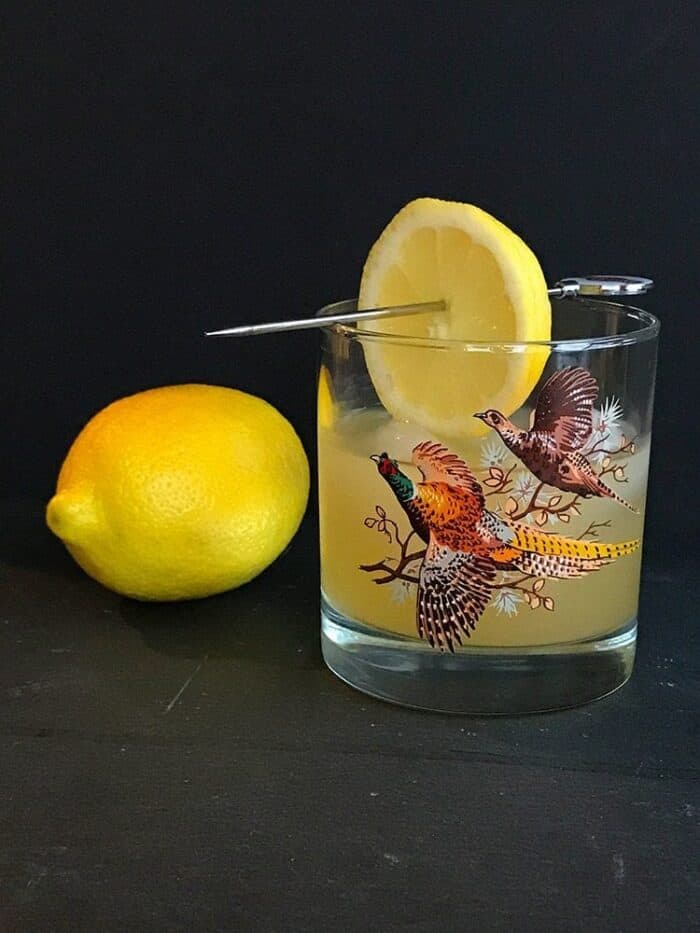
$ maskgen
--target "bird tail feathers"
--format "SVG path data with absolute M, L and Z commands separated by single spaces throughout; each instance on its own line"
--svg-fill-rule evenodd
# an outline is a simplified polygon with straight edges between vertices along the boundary
M 604 558 L 588 559 L 563 555 L 544 555 L 532 552 L 523 552 L 512 560 L 512 565 L 522 572 L 536 577 L 572 578 L 582 576 L 607 565 L 610 561 Z
M 618 557 L 633 553 L 639 546 L 639 540 L 633 540 L 612 544 L 575 539 L 541 531 L 522 524 L 516 524 L 514 528 L 515 534 L 511 547 L 520 551 L 512 560 L 513 565 L 523 572 L 534 575 L 561 578 L 577 577 L 599 569 Z
M 598 480 L 598 488 L 602 491 L 604 496 L 614 500 L 629 510 L 636 514 L 639 514 L 639 510 L 616 492 L 599 479 Z

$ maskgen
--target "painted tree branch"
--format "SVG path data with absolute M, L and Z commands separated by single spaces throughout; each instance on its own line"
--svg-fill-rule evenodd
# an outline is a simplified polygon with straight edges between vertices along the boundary
M 498 466 L 489 467 L 488 474 L 484 481 L 484 485 L 490 488 L 485 493 L 485 497 L 489 497 L 495 495 L 511 493 L 512 487 L 511 477 L 517 467 L 517 463 L 513 463 L 506 471 Z
M 636 436 L 628 441 L 623 433 L 618 448 L 609 449 L 605 448 L 604 444 L 609 438 L 609 434 L 605 434 L 594 446 L 589 449 L 585 450 L 586 455 L 589 456 L 600 453 L 613 457 L 622 454 L 634 454 L 636 450 Z
M 397 523 L 387 517 L 381 506 L 374 506 L 378 518 L 371 517 L 364 520 L 365 526 L 376 530 L 388 536 L 389 542 L 398 544 L 400 548 L 400 554 L 399 558 L 387 557 L 380 561 L 370 564 L 359 565 L 359 569 L 368 572 L 382 572 L 386 575 L 373 580 L 378 584 L 385 584 L 397 579 L 412 583 L 418 583 L 418 575 L 406 570 L 415 561 L 422 559 L 425 554 L 425 548 L 409 552 L 409 545 L 413 537 L 417 537 L 416 533 L 411 529 L 403 540 L 400 535 Z M 394 540 L 392 541 L 391 533 L 386 530 L 387 523 L 394 529 Z
M 545 595 L 542 592 L 546 583 L 546 579 L 527 574 L 524 574 L 516 580 L 507 580 L 492 587 L 495 591 L 503 589 L 520 593 L 530 608 L 535 609 L 542 606 L 550 612 L 555 608 L 555 604 L 554 600 L 551 596 Z M 526 585 L 533 580 L 530 587 Z
M 517 502 L 516 505 L 516 510 L 509 512 L 507 507 L 509 503 L 506 503 L 506 514 L 508 514 L 510 519 L 516 521 L 523 518 L 533 510 L 538 497 L 545 484 L 540 481 L 535 488 L 526 506 L 519 511 L 517 511 Z
M 563 501 L 563 496 L 558 493 L 551 494 L 545 503 L 538 501 L 545 484 L 541 481 L 535 488 L 527 503 L 524 507 L 519 507 L 517 500 L 510 496 L 505 505 L 504 510 L 509 519 L 513 521 L 518 521 L 533 513 L 537 525 L 546 525 L 549 516 L 555 516 L 564 523 L 569 523 L 572 514 L 580 514 L 579 504 L 581 498 L 577 495 Z
M 620 464 L 615 464 L 610 462 L 610 458 L 606 457 L 603 461 L 602 468 L 598 475 L 601 478 L 612 473 L 612 478 L 621 483 L 628 483 L 628 478 L 626 472 L 627 462 Z
M 603 528 L 610 528 L 612 523 L 610 519 L 599 522 L 592 521 L 581 534 L 577 536 L 577 540 L 584 540 L 586 537 L 595 538 L 599 537 L 598 529 Z
M 375 505 L 375 516 L 366 517 L 363 522 L 366 528 L 375 528 L 380 533 L 384 534 L 387 538 L 389 543 L 393 543 L 391 529 L 393 529 L 395 541 L 399 542 L 399 532 L 397 523 L 393 520 L 388 518 L 383 507 L 379 505 Z

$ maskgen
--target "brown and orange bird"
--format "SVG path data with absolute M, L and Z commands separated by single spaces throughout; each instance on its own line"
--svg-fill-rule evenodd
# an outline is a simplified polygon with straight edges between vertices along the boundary
M 598 383 L 592 375 L 580 367 L 568 367 L 554 373 L 542 388 L 533 414 L 532 427 L 528 430 L 520 429 L 498 410 L 490 409 L 473 415 L 496 430 L 506 445 L 540 481 L 561 490 L 587 498 L 596 496 L 613 499 L 634 512 L 639 511 L 602 481 L 581 449 L 592 435 L 593 404 L 598 394 Z
M 542 532 L 523 524 L 505 521 L 487 509 L 481 485 L 463 460 L 438 443 L 426 441 L 413 448 L 412 462 L 422 474 L 423 482 L 414 482 L 386 452 L 371 457 L 407 515 L 413 529 L 428 546 L 418 575 L 417 628 L 419 636 L 440 649 L 454 651 L 455 644 L 462 644 L 462 636 L 469 637 L 490 599 L 500 571 L 519 571 L 541 577 L 567 578 L 580 576 L 603 567 L 611 560 L 637 550 L 637 540 L 615 544 L 593 543 Z

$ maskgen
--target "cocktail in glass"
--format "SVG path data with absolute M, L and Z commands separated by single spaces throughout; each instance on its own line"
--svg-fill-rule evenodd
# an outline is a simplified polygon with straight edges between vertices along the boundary
M 322 642 L 325 661 L 339 677 L 369 694 L 409 706 L 454 712 L 515 713 L 572 706 L 607 694 L 628 680 L 633 666 L 656 355 L 659 322 L 645 311 L 598 300 L 553 300 L 551 341 L 510 343 L 408 337 L 338 325 L 324 330 L 318 401 L 319 490 L 322 592 Z M 414 410 L 391 414 L 385 402 L 392 375 L 382 363 L 396 359 L 404 372 L 430 372 L 432 396 L 445 399 L 439 430 L 414 402 Z M 469 375 L 484 372 L 484 355 L 502 382 L 514 372 L 535 374 L 532 389 L 515 410 L 502 411 L 486 383 L 481 395 Z M 469 413 L 454 387 L 469 384 Z

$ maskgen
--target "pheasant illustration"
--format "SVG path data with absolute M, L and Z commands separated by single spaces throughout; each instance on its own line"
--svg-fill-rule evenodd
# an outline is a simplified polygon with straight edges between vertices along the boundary
M 593 404 L 598 394 L 598 383 L 592 375 L 580 367 L 568 367 L 554 373 L 545 384 L 538 397 L 530 430 L 520 429 L 498 410 L 490 409 L 473 415 L 496 430 L 506 445 L 541 482 L 563 491 L 576 494 L 585 498 L 602 497 L 613 499 L 634 512 L 639 511 L 603 482 L 581 450 L 592 433 Z
M 527 525 L 505 521 L 487 509 L 481 485 L 463 460 L 438 443 L 426 441 L 413 448 L 412 461 L 422 475 L 423 482 L 414 482 L 386 452 L 371 457 L 407 515 L 413 529 L 428 546 L 419 573 L 417 605 L 417 628 L 419 636 L 442 651 L 462 644 L 462 638 L 470 636 L 498 584 L 498 572 L 515 570 L 540 577 L 572 578 L 599 569 L 615 558 L 632 553 L 640 544 L 636 540 L 615 544 L 593 543 L 541 532 Z

